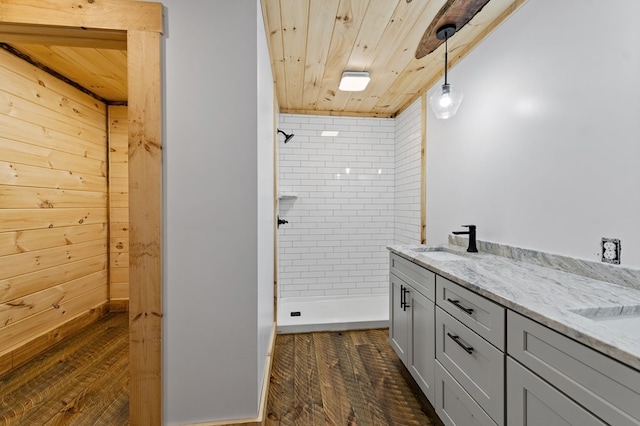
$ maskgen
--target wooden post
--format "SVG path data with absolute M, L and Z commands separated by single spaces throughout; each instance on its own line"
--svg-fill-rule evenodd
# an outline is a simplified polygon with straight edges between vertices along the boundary
M 426 244 L 426 129 L 427 101 L 426 92 L 423 92 L 421 99 L 421 114 L 420 118 L 421 132 L 421 166 L 420 195 L 421 220 L 420 229 L 420 244 Z
M 162 348 L 161 333 L 162 317 L 161 276 L 162 182 L 162 146 L 160 52 L 160 33 L 128 31 L 129 150 L 130 238 L 130 349 L 130 425 L 162 425 L 161 362 Z

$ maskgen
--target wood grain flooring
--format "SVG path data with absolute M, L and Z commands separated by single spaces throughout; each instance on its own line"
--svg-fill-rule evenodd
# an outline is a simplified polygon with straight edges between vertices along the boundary
M 442 426 L 433 409 L 388 343 L 388 330 L 372 330 L 278 335 L 276 340 L 265 424 L 269 426 L 284 425 L 310 426 L 319 425 L 354 426 L 382 426 L 399 425 Z M 120 426 L 129 424 L 128 361 L 128 313 L 110 313 L 78 334 L 61 342 L 33 360 L 0 378 L 0 426 L 28 425 L 49 426 L 73 425 L 84 426 L 97 425 Z
M 62 341 L 36 358 L 0 378 L 0 425 L 36 425 L 40 426 L 77 425 L 86 426 L 95 425 L 116 426 L 129 424 L 128 361 L 128 313 L 111 313 L 88 326 L 76 335 Z
M 379 426 L 399 425 L 442 426 L 430 404 L 388 343 L 388 330 L 349 331 L 278 335 L 276 339 L 268 400 L 266 425 L 297 425 L 301 426 L 328 425 L 342 426 L 347 425 Z

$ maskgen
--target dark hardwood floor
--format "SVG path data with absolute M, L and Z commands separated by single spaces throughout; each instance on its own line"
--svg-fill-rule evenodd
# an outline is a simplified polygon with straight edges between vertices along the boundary
M 111 313 L 86 328 L 76 335 L 66 339 L 34 359 L 0 378 L 0 425 L 29 425 L 46 426 L 69 425 L 88 426 L 92 425 L 119 426 L 128 424 L 128 313 Z
M 352 425 L 375 426 L 401 425 L 442 426 L 441 421 L 437 417 L 432 407 L 388 343 L 388 330 L 374 330 L 279 335 L 276 339 L 267 409 L 266 425 L 298 425 L 302 426 L 325 425 Z
M 403 425 L 442 426 L 430 404 L 388 344 L 388 330 L 374 330 L 278 335 L 276 339 L 267 411 L 266 425 L 296 425 L 303 426 L 326 425 L 345 426 L 349 425 L 378 426 Z M 53 347 L 33 360 L 0 378 L 0 425 L 46 425 L 50 426 L 67 425 L 87 426 L 92 425 L 119 426 L 128 424 L 128 313 L 111 313 L 74 336 Z

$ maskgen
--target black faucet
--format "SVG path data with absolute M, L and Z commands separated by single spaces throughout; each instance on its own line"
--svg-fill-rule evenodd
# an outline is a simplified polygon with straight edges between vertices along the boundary
M 468 234 L 469 236 L 469 243 L 468 247 L 467 252 L 474 252 L 474 253 L 478 252 L 476 245 L 476 225 L 461 225 L 462 227 L 466 227 L 470 229 L 467 231 L 453 231 L 451 232 L 455 235 L 464 235 Z

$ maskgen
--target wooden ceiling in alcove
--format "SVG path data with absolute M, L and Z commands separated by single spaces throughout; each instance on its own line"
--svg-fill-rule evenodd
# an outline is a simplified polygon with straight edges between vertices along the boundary
M 127 101 L 127 47 L 126 32 L 110 30 L 76 30 L 69 33 L 69 30 L 60 31 L 58 36 L 51 36 L 51 28 L 47 29 L 47 37 L 33 34 L 33 28 L 20 25 L 0 27 L 0 42 L 9 46 L 8 50 L 15 51 L 40 67 L 58 74 L 86 89 L 108 103 L 123 103 Z

